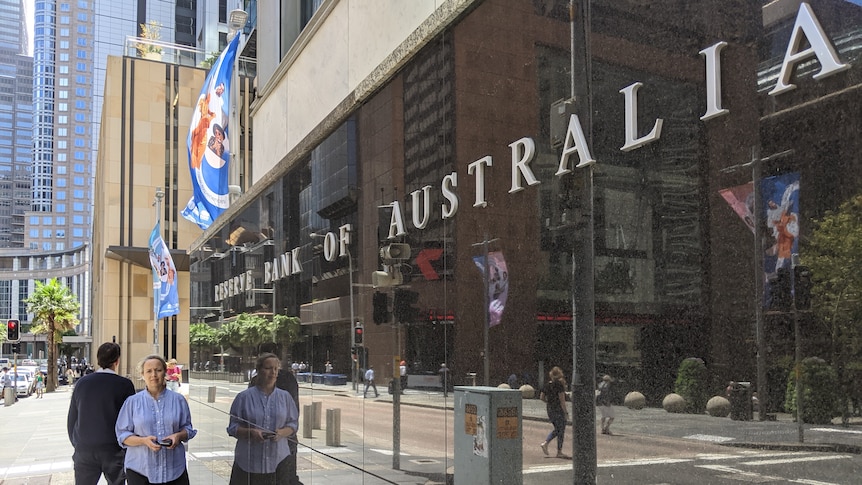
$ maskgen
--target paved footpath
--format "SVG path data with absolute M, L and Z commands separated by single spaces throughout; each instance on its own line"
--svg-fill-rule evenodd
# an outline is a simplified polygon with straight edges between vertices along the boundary
M 767 449 L 859 453 L 862 440 L 862 419 L 854 418 L 848 427 L 836 424 L 826 426 L 804 425 L 805 443 L 798 443 L 798 428 L 789 415 L 779 414 L 776 421 L 737 421 L 705 415 L 671 414 L 661 409 L 649 408 L 637 411 L 617 406 L 617 417 L 613 429 L 628 441 L 648 443 L 658 440 L 669 443 L 697 443 Z M 74 483 L 71 458 L 72 448 L 66 433 L 66 416 L 71 389 L 68 385 L 39 399 L 34 396 L 23 398 L 11 406 L 0 405 L 0 485 L 46 484 L 63 485 Z M 189 450 L 189 472 L 194 481 L 216 485 L 227 484 L 234 441 L 224 434 L 224 410 L 213 408 L 211 415 L 202 414 L 195 417 L 195 425 L 199 430 L 199 442 L 208 444 L 208 450 Z M 323 485 L 353 483 L 357 477 L 357 469 L 338 462 L 340 449 L 332 448 L 318 454 L 309 449 L 300 451 L 299 458 L 314 468 L 299 474 L 305 483 Z M 363 483 L 429 484 L 442 482 L 445 478 L 434 479 L 410 469 L 409 460 L 402 460 L 402 470 L 391 470 L 391 455 L 367 459 L 363 456 Z M 442 393 L 408 390 L 401 399 L 404 406 L 452 407 L 454 399 L 451 393 L 445 398 Z M 349 386 L 328 386 L 316 384 L 301 384 L 302 395 L 321 392 L 361 399 Z M 545 404 L 536 399 L 523 400 L 523 419 L 546 422 Z M 525 485 L 545 483 L 547 479 L 540 468 L 524 470 Z M 619 457 L 612 451 L 617 446 L 605 448 L 599 435 L 600 462 L 614 463 Z M 191 402 L 206 403 L 206 387 L 193 384 Z M 214 406 L 227 407 L 230 399 L 221 395 Z M 391 396 L 382 387 L 379 401 L 391 401 Z M 349 448 L 351 436 L 342 436 Z

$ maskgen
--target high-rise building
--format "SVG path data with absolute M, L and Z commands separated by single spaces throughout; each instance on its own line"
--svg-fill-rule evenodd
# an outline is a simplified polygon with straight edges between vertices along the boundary
M 32 86 L 33 58 L 26 55 L 28 43 L 21 0 L 0 0 L 0 96 L 0 248 L 23 247 L 23 232 L 24 212 L 29 208 L 30 194 L 30 182 L 32 123 Z

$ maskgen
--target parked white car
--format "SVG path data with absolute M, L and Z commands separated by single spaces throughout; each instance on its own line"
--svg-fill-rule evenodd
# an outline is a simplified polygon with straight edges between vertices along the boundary
M 23 374 L 19 374 L 17 377 L 16 388 L 16 394 L 20 396 L 29 397 L 32 393 L 32 382 L 27 375 Z

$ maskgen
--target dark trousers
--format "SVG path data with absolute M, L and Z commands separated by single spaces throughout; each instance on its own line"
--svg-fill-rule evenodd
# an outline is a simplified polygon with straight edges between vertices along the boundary
M 229 485 L 290 485 L 299 479 L 296 478 L 296 466 L 295 455 L 290 455 L 279 463 L 276 469 L 275 473 L 264 474 L 250 473 L 245 471 L 234 462 L 231 473 Z
M 550 442 L 555 436 L 557 439 L 557 448 L 558 452 L 562 451 L 564 441 L 566 424 L 567 424 L 565 415 L 561 412 L 549 412 L 549 418 L 554 428 L 552 432 L 546 437 L 546 442 Z
M 363 395 L 364 397 L 366 396 L 369 389 L 369 387 L 373 387 L 374 393 L 375 393 L 375 397 L 379 396 L 375 383 L 372 379 L 371 381 L 366 381 Z
M 151 485 L 147 478 L 147 477 L 133 470 L 127 470 L 127 483 L 130 485 Z M 165 483 L 164 485 L 189 485 L 190 483 L 187 470 L 184 470 L 182 474 L 177 479 Z
M 104 473 L 108 485 L 122 485 L 126 479 L 124 468 L 125 449 L 111 450 L 86 450 L 79 447 L 73 452 L 74 473 L 76 485 L 96 485 Z

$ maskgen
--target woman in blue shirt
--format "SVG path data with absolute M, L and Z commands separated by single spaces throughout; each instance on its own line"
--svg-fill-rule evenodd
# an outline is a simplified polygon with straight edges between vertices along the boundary
M 146 388 L 126 400 L 120 411 L 115 429 L 119 445 L 126 449 L 125 464 L 128 485 L 166 484 L 188 485 L 189 481 L 186 465 L 186 451 L 183 443 L 194 437 L 197 431 L 192 427 L 190 410 L 184 396 L 176 392 L 166 389 L 166 376 L 167 364 L 160 355 L 148 355 L 138 367 L 146 383 Z
M 234 456 L 234 462 L 230 480 L 231 485 L 245 484 L 266 485 L 289 482 L 277 478 L 295 476 L 295 470 L 291 470 L 289 439 L 295 436 L 298 425 L 298 411 L 296 403 L 288 392 L 275 386 L 281 363 L 275 354 L 264 353 L 256 361 L 256 370 L 255 385 L 239 393 L 233 402 L 230 411 L 230 419 L 227 433 L 237 439 Z

